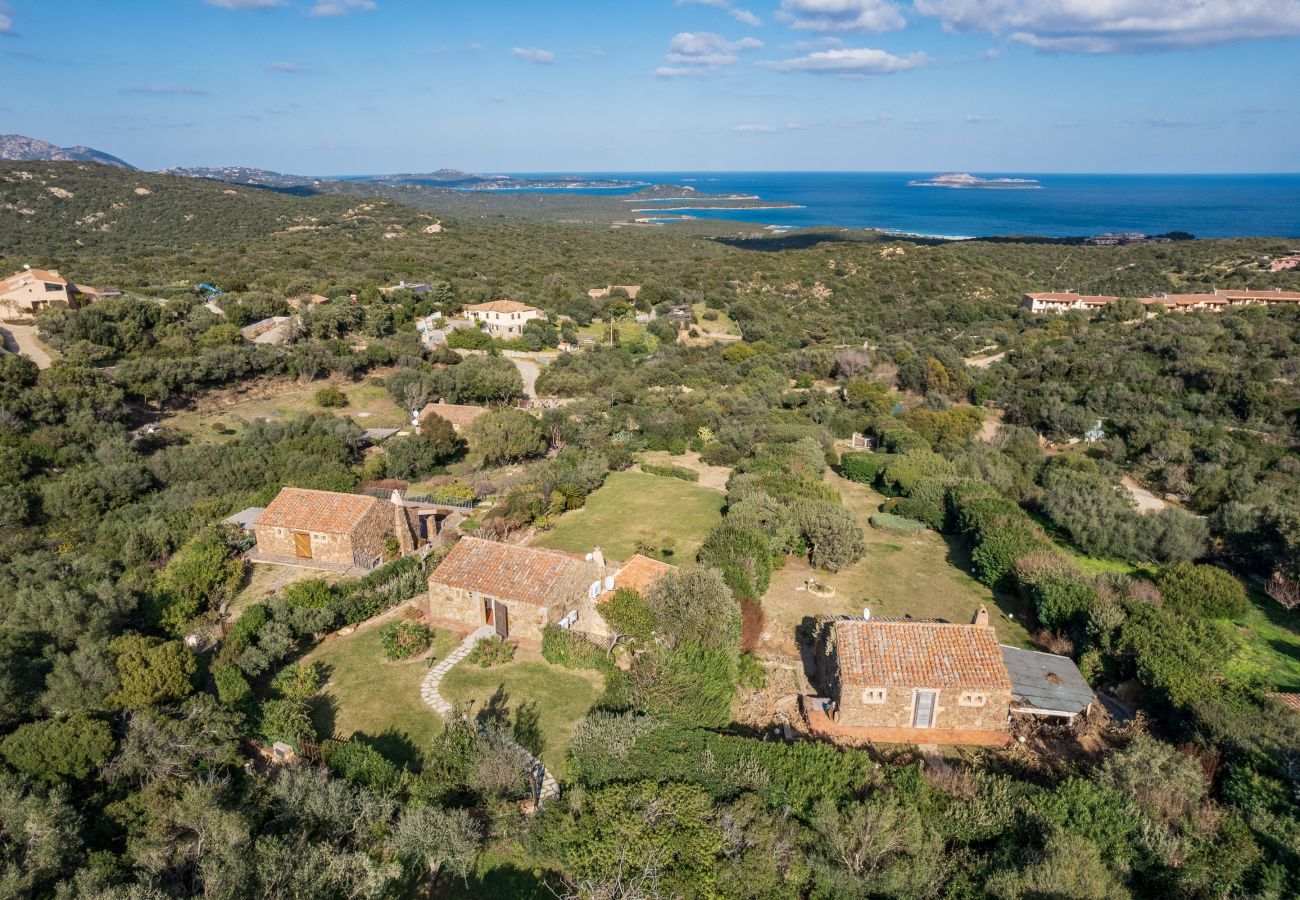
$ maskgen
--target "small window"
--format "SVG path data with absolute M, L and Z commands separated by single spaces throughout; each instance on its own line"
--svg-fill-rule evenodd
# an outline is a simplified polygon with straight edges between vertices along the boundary
M 862 702 L 865 704 L 882 704 L 886 702 L 887 693 L 885 689 L 875 689 L 870 688 L 862 690 Z
M 958 705 L 965 707 L 982 707 L 986 705 L 988 698 L 986 693 L 966 691 L 960 694 L 958 700 Z

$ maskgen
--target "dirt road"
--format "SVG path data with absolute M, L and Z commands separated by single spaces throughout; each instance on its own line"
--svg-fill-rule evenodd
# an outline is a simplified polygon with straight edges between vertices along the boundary
M 3 336 L 5 348 L 13 352 L 27 356 L 35 362 L 40 370 L 49 368 L 52 362 L 51 353 L 37 341 L 35 325 L 8 324 L 0 327 L 0 332 Z

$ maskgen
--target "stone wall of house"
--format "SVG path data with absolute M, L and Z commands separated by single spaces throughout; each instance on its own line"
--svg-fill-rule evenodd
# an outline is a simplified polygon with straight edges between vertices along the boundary
M 309 532 L 311 539 L 311 559 L 328 563 L 350 566 L 356 565 L 354 554 L 364 557 L 383 558 L 385 539 L 394 534 L 394 518 L 391 504 L 377 503 L 349 533 Z M 295 529 L 254 525 L 258 553 L 292 558 L 297 556 L 296 544 L 293 536 Z
M 998 731 L 1006 729 L 1010 702 L 1010 691 L 975 688 L 928 688 L 924 686 L 883 688 L 885 695 L 884 702 L 865 702 L 863 686 L 842 683 L 832 697 L 837 703 L 836 725 L 855 727 L 912 728 L 915 695 L 918 690 L 934 690 L 937 695 L 932 727 L 937 729 L 981 731 Z M 983 706 L 962 705 L 959 698 L 970 691 L 985 695 Z
M 442 584 L 432 580 L 429 584 L 428 604 L 430 618 L 454 622 L 469 630 L 485 625 L 485 602 L 489 598 L 507 608 L 509 639 L 541 643 L 543 629 L 549 624 L 555 624 L 579 605 L 577 599 L 558 600 L 545 608 L 522 602 L 506 600 L 490 595 Z

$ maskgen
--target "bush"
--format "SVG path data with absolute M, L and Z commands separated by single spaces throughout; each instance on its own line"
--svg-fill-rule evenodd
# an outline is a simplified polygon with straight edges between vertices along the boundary
M 493 635 L 479 640 L 465 659 L 470 663 L 485 668 L 510 662 L 515 652 L 515 645 L 498 636 Z
M 360 580 L 340 583 L 334 589 L 338 595 L 337 612 L 347 624 L 358 624 L 390 608 L 427 590 L 426 571 L 417 557 L 402 557 L 373 571 Z M 428 558 L 427 565 L 432 566 L 443 557 L 436 552 Z M 246 611 L 236 627 L 248 616 Z
M 431 632 L 427 625 L 411 621 L 402 621 L 385 624 L 380 631 L 380 642 L 385 658 L 391 661 L 406 659 L 420 654 L 428 650 L 432 642 Z
M 1169 608 L 1185 616 L 1200 616 L 1208 618 L 1238 618 L 1247 611 L 1247 595 L 1239 581 L 1229 573 L 1212 565 L 1196 564 L 1183 562 L 1163 569 L 1156 578 L 1156 584 Z
M 810 549 L 810 558 L 813 565 L 831 572 L 835 572 L 857 561 L 865 551 L 865 542 L 861 527 L 849 512 L 836 503 L 810 500 L 798 503 L 794 508 L 794 519 L 799 530 Z
M 699 472 L 687 468 L 673 465 L 658 465 L 641 462 L 640 467 L 641 471 L 647 474 L 674 478 L 689 482 L 698 482 L 700 478 Z
M 654 615 L 647 601 L 637 591 L 627 588 L 618 588 L 610 599 L 601 602 L 600 613 L 610 627 L 615 631 L 628 636 L 641 643 L 648 643 L 651 639 L 655 623 Z M 543 652 L 545 655 L 545 633 L 543 643 Z
M 985 585 L 995 588 L 1006 587 L 1016 561 L 1033 552 L 1052 548 L 1051 543 L 1034 524 L 1027 519 L 1022 523 L 1015 523 L 993 533 L 978 542 L 972 553 L 972 560 L 978 579 Z
M 913 497 L 908 497 L 897 502 L 892 509 L 895 514 L 905 518 L 921 521 L 926 525 L 936 530 L 941 530 L 945 520 L 945 514 L 942 507 L 932 502 Z
M 612 666 L 606 654 L 596 645 L 581 635 L 549 624 L 543 631 L 542 642 L 542 655 L 547 662 L 571 669 L 592 669 L 602 671 L 608 671 Z M 605 604 L 601 604 L 603 613 Z
M 348 399 L 345 393 L 335 386 L 328 386 L 315 392 L 315 402 L 317 406 L 324 408 L 340 408 L 348 405 Z
M 372 746 L 354 739 L 347 742 L 328 740 L 322 744 L 322 757 L 331 773 L 353 784 L 384 794 L 389 793 L 399 786 L 403 775 L 397 767 Z
M 766 535 L 755 529 L 737 527 L 725 521 L 710 533 L 699 550 L 698 560 L 703 565 L 719 569 L 734 595 L 740 600 L 761 598 L 766 592 L 770 583 L 772 560 L 772 549 Z
M 89 718 L 83 713 L 75 713 L 67 719 L 48 719 L 19 726 L 0 743 L 0 753 L 9 764 L 19 771 L 47 782 L 56 783 L 65 779 L 84 779 L 113 752 L 115 743 L 110 726 L 102 720 Z
M 840 455 L 840 473 L 849 480 L 870 485 L 875 482 L 881 471 L 890 458 L 888 454 L 878 454 L 870 452 L 847 452 Z
M 924 523 L 889 513 L 880 513 L 870 517 L 869 521 L 872 527 L 885 532 L 900 535 L 914 535 L 925 531 L 927 527 Z

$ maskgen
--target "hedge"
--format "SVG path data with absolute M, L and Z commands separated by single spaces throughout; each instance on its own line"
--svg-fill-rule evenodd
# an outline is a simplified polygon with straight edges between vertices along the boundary
M 880 454 L 869 452 L 847 452 L 840 455 L 840 473 L 849 480 L 860 483 L 871 484 L 875 482 L 881 470 L 891 457 L 889 454 Z
M 571 669 L 594 669 L 600 671 L 609 671 L 613 665 L 601 648 L 577 633 L 549 625 L 543 630 L 542 643 L 542 655 L 547 662 Z
M 918 521 L 887 513 L 880 513 L 870 517 L 869 521 L 872 526 L 878 530 L 894 534 L 907 535 L 917 534 L 926 530 L 926 525 Z
M 699 473 L 690 469 L 673 465 L 657 465 L 642 462 L 640 466 L 641 471 L 646 474 L 673 478 L 690 482 L 698 482 L 700 478 Z

